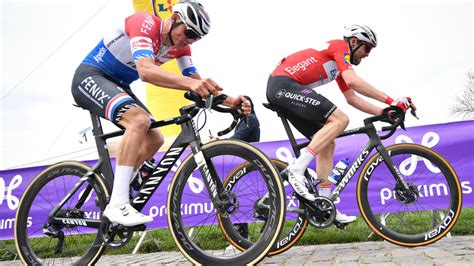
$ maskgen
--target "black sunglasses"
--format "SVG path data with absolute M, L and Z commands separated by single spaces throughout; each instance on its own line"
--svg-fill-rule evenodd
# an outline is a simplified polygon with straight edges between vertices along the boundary
M 201 36 L 197 33 L 192 29 L 193 28 L 188 27 L 185 23 L 186 29 L 184 32 L 185 36 L 189 39 L 195 41 L 199 40 L 200 38 L 201 40 Z

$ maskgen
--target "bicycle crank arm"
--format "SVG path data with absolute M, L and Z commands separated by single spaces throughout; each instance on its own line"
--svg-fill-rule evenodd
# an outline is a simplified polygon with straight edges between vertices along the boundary
M 287 210 L 287 212 L 289 212 L 301 214 L 305 214 L 305 210 L 304 209 L 294 208 L 288 207 Z

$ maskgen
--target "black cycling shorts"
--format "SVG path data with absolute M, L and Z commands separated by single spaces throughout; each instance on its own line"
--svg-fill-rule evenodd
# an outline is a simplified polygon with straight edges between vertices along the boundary
M 290 78 L 282 76 L 271 76 L 268 80 L 266 95 L 269 102 L 271 104 L 280 110 L 297 130 L 310 140 L 314 134 L 324 126 L 328 118 L 337 108 L 332 102 L 320 94 L 311 89 L 307 88 Z
M 149 111 L 143 103 L 134 95 L 129 86 L 119 84 L 99 69 L 89 65 L 81 64 L 77 69 L 74 76 L 71 89 L 75 102 L 81 107 L 90 111 L 112 122 L 116 125 L 122 128 L 119 124 L 123 114 L 129 109 L 133 107 L 142 107 L 150 116 L 150 120 L 154 122 L 154 119 Z

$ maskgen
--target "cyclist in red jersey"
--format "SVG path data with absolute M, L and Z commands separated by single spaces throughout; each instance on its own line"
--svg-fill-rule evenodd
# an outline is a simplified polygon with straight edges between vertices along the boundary
M 208 78 L 202 80 L 192 62 L 190 45 L 207 34 L 210 26 L 210 20 L 202 5 L 196 2 L 182 1 L 173 6 L 173 15 L 165 20 L 146 13 L 137 13 L 129 17 L 114 31 L 106 35 L 81 63 L 74 76 L 71 90 L 77 104 L 112 122 L 125 130 L 117 151 L 114 183 L 109 203 L 104 211 L 104 215 L 113 223 L 131 226 L 152 222 L 152 218 L 140 213 L 129 204 L 129 186 L 131 178 L 136 175 L 138 167 L 147 159 L 151 158 L 162 145 L 165 139 L 158 128 L 149 129 L 153 118 L 148 110 L 130 90 L 129 84 L 139 78 L 143 81 L 159 86 L 194 91 L 206 99 L 210 94 L 218 95 L 222 90 L 216 82 Z M 224 104 L 233 107 L 243 101 L 243 113 L 250 114 L 250 103 L 242 96 L 234 98 L 229 96 Z M 176 57 L 183 76 L 160 69 L 160 65 Z
M 284 58 L 270 76 L 268 82 L 266 95 L 269 102 L 287 115 L 297 130 L 311 140 L 309 145 L 301 151 L 301 155 L 288 168 L 288 180 L 297 193 L 309 200 L 315 200 L 315 196 L 308 191 L 305 182 L 304 171 L 316 156 L 317 162 L 316 170 L 318 178 L 323 180 L 319 187 L 319 195 L 329 197 L 331 193 L 331 184 L 327 178 L 332 169 L 335 144 L 335 138 L 342 133 L 349 123 L 348 116 L 322 95 L 314 88 L 335 80 L 348 103 L 354 107 L 366 113 L 374 115 L 380 114 L 383 109 L 374 105 L 360 97 L 359 94 L 389 105 L 399 106 L 405 111 L 410 107 L 414 107 L 409 97 L 404 97 L 395 101 L 383 92 L 377 89 L 358 76 L 353 69 L 351 65 L 358 65 L 377 45 L 376 34 L 368 27 L 364 25 L 353 25 L 346 27 L 343 40 L 333 40 L 326 43 L 325 47 L 319 50 L 311 49 L 302 50 Z M 337 211 L 336 218 L 340 223 L 349 223 L 355 221 L 356 216 L 348 216 Z

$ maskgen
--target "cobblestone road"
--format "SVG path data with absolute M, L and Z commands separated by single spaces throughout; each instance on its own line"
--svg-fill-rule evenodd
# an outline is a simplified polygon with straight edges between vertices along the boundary
M 300 246 L 294 247 L 286 252 L 276 256 L 264 259 L 259 265 L 342 265 L 346 266 L 357 265 L 405 265 L 410 266 L 417 265 L 474 265 L 474 236 L 460 236 L 462 237 L 445 238 L 430 246 L 414 248 L 405 248 L 397 246 L 384 242 L 372 242 L 322 245 L 314 246 Z M 97 265 L 191 265 L 179 252 L 160 252 L 146 254 L 105 256 L 101 258 Z M 17 261 L 13 262 L 0 262 L 0 265 L 22 265 Z

